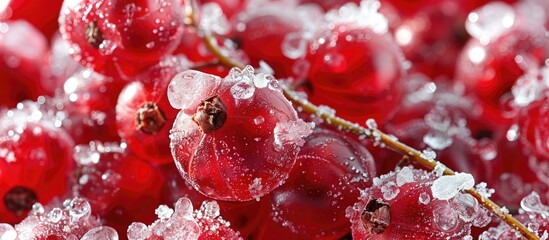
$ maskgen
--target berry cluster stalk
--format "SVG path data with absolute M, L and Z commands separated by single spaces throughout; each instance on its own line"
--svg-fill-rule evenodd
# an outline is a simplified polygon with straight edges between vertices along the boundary
M 305 99 L 300 98 L 298 94 L 285 85 L 282 85 L 284 96 L 304 112 L 318 115 L 325 123 L 344 131 L 368 138 L 381 144 L 403 155 L 409 159 L 431 170 L 440 165 L 444 167 L 443 175 L 455 175 L 454 171 L 435 160 L 426 158 L 421 152 L 399 141 L 392 136 L 387 134 L 376 128 L 366 128 L 331 114 L 323 113 L 317 106 Z M 196 21 L 196 0 L 186 1 L 185 13 L 186 12 L 185 22 L 187 25 L 198 29 L 204 42 L 207 47 L 220 63 L 228 67 L 235 67 L 243 69 L 244 65 L 236 62 L 227 56 L 223 54 L 214 37 L 211 32 L 199 28 Z M 527 228 L 506 211 L 505 211 L 498 205 L 478 192 L 474 189 L 464 190 L 476 199 L 482 205 L 488 210 L 502 220 L 529 240 L 536 240 L 540 238 Z

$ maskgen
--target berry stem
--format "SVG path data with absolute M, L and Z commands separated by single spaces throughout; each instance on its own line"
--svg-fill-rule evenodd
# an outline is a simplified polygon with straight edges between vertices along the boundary
M 455 175 L 455 172 L 437 161 L 433 159 L 428 159 L 419 151 L 399 141 L 394 137 L 383 132 L 376 128 L 366 128 L 336 116 L 319 111 L 318 107 L 306 99 L 302 99 L 295 91 L 291 90 L 288 86 L 282 85 L 283 92 L 286 98 L 302 111 L 308 113 L 318 115 L 326 123 L 343 131 L 349 132 L 362 137 L 368 138 L 381 144 L 405 156 L 410 160 L 420 164 L 428 169 L 433 170 L 438 164 L 444 167 L 443 175 Z M 489 211 L 495 215 L 521 234 L 528 240 L 535 240 L 540 238 L 527 228 L 506 211 L 503 211 L 501 207 L 489 199 L 482 196 L 479 192 L 474 189 L 464 190 L 472 196 Z M 189 25 L 198 29 L 204 42 L 213 55 L 217 57 L 220 63 L 228 67 L 235 67 L 243 69 L 244 65 L 235 61 L 223 54 L 218 45 L 215 38 L 209 31 L 203 29 L 199 29 L 196 23 L 195 16 L 194 6 L 196 6 L 195 0 L 186 1 L 187 16 L 186 19 L 192 19 Z

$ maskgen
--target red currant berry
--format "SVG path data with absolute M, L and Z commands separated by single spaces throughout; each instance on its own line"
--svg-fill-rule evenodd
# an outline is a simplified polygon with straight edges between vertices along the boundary
M 0 20 L 9 19 L 13 20 L 20 19 L 27 21 L 38 29 L 49 39 L 51 38 L 58 29 L 58 15 L 63 2 L 62 0 L 43 1 L 37 0 L 12 0 L 2 3 L 8 6 L 0 6 L 0 8 L 5 7 L 4 9 L 0 9 Z
M 310 53 L 307 58 L 310 62 L 311 66 L 308 76 L 310 87 L 310 99 L 313 103 L 330 106 L 336 110 L 338 115 L 354 122 L 363 123 L 369 118 L 373 118 L 382 123 L 396 111 L 402 94 L 403 74 L 402 55 L 398 47 L 389 34 L 385 32 L 387 24 L 383 21 L 384 17 L 376 13 L 379 17 L 369 17 L 379 20 L 379 25 L 365 19 L 366 23 L 341 23 L 319 35 L 311 46 Z M 360 14 L 360 8 L 355 9 L 348 7 L 347 11 L 355 11 L 357 14 L 350 14 L 357 18 L 365 17 Z M 362 24 L 375 24 L 375 28 L 367 26 Z M 359 109 L 369 109 L 363 112 Z
M 125 82 L 104 76 L 94 72 L 90 69 L 86 69 L 80 71 L 68 78 L 63 87 L 64 91 L 62 95 L 54 101 L 62 101 L 58 104 L 55 102 L 51 107 L 58 110 L 61 105 L 62 114 L 66 117 L 63 121 L 63 126 L 74 139 L 77 144 L 86 144 L 91 141 L 119 141 L 119 137 L 117 133 L 115 114 L 115 105 L 119 94 Z
M 118 144 L 103 144 L 99 142 L 90 142 L 89 145 L 80 145 L 75 148 L 75 157 L 78 163 L 73 184 L 73 189 L 76 194 L 88 199 L 95 213 L 99 215 L 107 225 L 115 228 L 120 234 L 125 233 L 128 225 L 134 221 L 151 221 L 155 218 L 153 213 L 160 200 L 160 187 L 164 181 L 162 174 L 156 167 L 128 152 Z
M 168 97 L 173 107 L 181 109 L 172 129 L 170 137 L 173 157 L 183 177 L 196 189 L 207 196 L 220 200 L 245 201 L 261 197 L 280 185 L 287 177 L 293 165 L 300 146 L 304 143 L 303 138 L 311 132 L 310 126 L 298 118 L 295 111 L 283 95 L 277 82 L 272 76 L 263 74 L 254 75 L 254 69 L 249 66 L 242 70 L 234 68 L 223 81 L 219 77 L 194 71 L 188 71 L 178 74 L 169 85 Z
M 375 168 L 373 159 L 367 149 L 343 134 L 332 130 L 317 127 L 307 139 L 298 156 L 296 164 L 290 173 L 290 176 L 284 185 L 274 190 L 270 195 L 274 213 L 272 218 L 280 224 L 289 228 L 292 233 L 308 238 L 340 238 L 348 232 L 350 225 L 349 221 L 345 217 L 345 209 L 353 204 L 359 196 L 359 190 L 369 186 L 375 174 Z
M 527 108 L 523 109 L 520 116 L 520 122 L 519 129 L 520 127 L 521 142 L 527 147 L 529 151 L 544 159 L 549 159 L 549 98 L 546 98 L 532 103 L 527 106 Z
M 60 19 L 60 29 L 62 34 L 72 45 L 71 53 L 73 57 L 85 66 L 90 67 L 99 72 L 114 76 L 121 75 L 132 76 L 145 66 L 153 64 L 165 55 L 174 51 L 178 44 L 183 31 L 183 9 L 180 2 L 175 0 L 148 1 L 142 0 L 138 1 L 116 0 L 103 1 L 93 0 L 78 0 L 80 1 L 65 2 L 62 9 Z
M 0 22 L 0 75 L 2 79 L 0 82 L 0 107 L 6 107 L 10 108 L 15 107 L 17 103 L 27 99 L 34 100 L 40 95 L 48 94 L 42 85 L 49 79 L 49 65 L 46 56 L 48 50 L 47 41 L 43 35 L 35 28 L 27 22 L 23 20 L 12 21 Z
M 2 112 L 0 119 L 0 214 L 0 222 L 16 223 L 21 220 L 36 202 L 48 203 L 54 197 L 66 193 L 68 189 L 68 179 L 67 175 L 73 168 L 72 152 L 74 144 L 72 140 L 64 131 L 54 127 L 52 122 L 45 117 L 45 113 L 38 110 L 36 105 L 32 104 L 24 106 L 20 108 Z
M 148 69 L 136 77 L 136 81 L 129 83 L 122 91 L 119 97 L 116 107 L 116 118 L 119 136 L 127 143 L 129 148 L 136 154 L 144 159 L 159 163 L 167 163 L 173 161 L 170 150 L 169 131 L 177 115 L 177 111 L 170 106 L 166 93 L 169 83 L 174 76 L 186 68 L 174 57 L 170 57 L 163 60 L 158 64 Z
M 462 238 L 470 234 L 471 225 L 482 227 L 489 223 L 491 219 L 487 213 L 471 195 L 459 193 L 459 190 L 470 188 L 474 186 L 474 179 L 469 174 L 458 174 L 454 176 L 443 176 L 438 178 L 431 174 L 423 171 L 405 167 L 397 172 L 393 172 L 374 179 L 374 185 L 363 192 L 360 201 L 352 207 L 347 208 L 347 216 L 351 219 L 353 238 L 360 239 L 389 239 L 412 238 L 416 239 L 449 238 Z
M 533 68 L 537 68 L 549 55 L 549 47 L 547 37 L 539 30 L 543 27 L 532 24 L 525 20 L 525 16 L 520 16 L 513 7 L 502 3 L 491 3 L 469 14 L 466 26 L 468 31 L 473 37 L 466 45 L 457 63 L 456 77 L 459 82 L 464 84 L 468 92 L 479 99 L 487 119 L 498 124 L 508 122 L 513 116 L 505 112 L 505 101 L 511 97 L 511 89 L 519 77 Z

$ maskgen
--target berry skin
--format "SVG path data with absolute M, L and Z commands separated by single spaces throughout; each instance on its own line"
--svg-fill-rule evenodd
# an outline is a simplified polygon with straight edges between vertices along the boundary
M 274 190 L 270 195 L 273 211 L 274 221 L 290 229 L 292 233 L 303 238 L 330 238 L 335 239 L 343 237 L 349 231 L 350 223 L 345 217 L 345 209 L 353 204 L 360 195 L 359 190 L 371 186 L 371 181 L 375 175 L 375 168 L 373 159 L 368 150 L 355 141 L 336 131 L 317 126 L 311 135 L 307 139 L 299 154 L 295 165 L 287 181 L 280 187 Z M 262 240 L 268 236 L 257 236 Z
M 520 117 L 521 141 L 523 145 L 527 146 L 529 151 L 544 159 L 549 159 L 549 141 L 548 143 L 549 135 L 549 97 L 546 97 L 538 101 L 532 103 L 522 110 Z
M 248 66 L 243 71 L 234 67 L 223 81 L 219 77 L 194 71 L 188 71 L 178 74 L 170 83 L 168 97 L 173 107 L 181 109 L 175 121 L 170 135 L 172 152 L 175 162 L 183 177 L 196 189 L 207 196 L 220 200 L 245 201 L 261 197 L 283 183 L 294 164 L 300 146 L 304 143 L 303 138 L 311 132 L 310 126 L 298 118 L 296 113 L 279 89 L 278 83 L 272 76 L 261 74 L 254 75 L 253 68 Z
M 404 72 L 401 63 L 401 55 L 400 51 L 389 34 L 380 34 L 368 27 L 354 26 L 350 24 L 341 24 L 332 29 L 327 31 L 320 35 L 311 46 L 310 53 L 307 58 L 311 64 L 308 78 L 310 85 L 310 101 L 319 105 L 327 105 L 335 109 L 338 115 L 354 122 L 363 123 L 369 118 L 373 118 L 379 122 L 383 122 L 395 112 L 399 104 L 402 93 L 403 76 Z M 358 109 L 368 109 L 368 111 L 362 111 Z M 383 64 L 378 60 L 383 59 Z
M 74 145 L 72 140 L 63 130 L 57 129 L 46 119 L 42 113 L 31 104 L 21 108 L 2 112 L 0 120 L 0 204 L 0 222 L 15 223 L 22 220 L 35 202 L 47 203 L 54 197 L 65 193 L 69 190 L 67 173 L 73 170 L 72 149 Z
M 144 0 L 135 1 L 119 0 L 100 1 L 96 0 L 82 0 L 74 2 L 65 2 L 62 8 L 60 19 L 59 18 L 61 35 L 72 44 L 72 56 L 83 65 L 92 68 L 96 71 L 111 76 L 121 76 L 130 77 L 138 73 L 140 69 L 149 65 L 153 65 L 165 55 L 172 53 L 175 49 L 183 32 L 183 8 L 180 2 L 175 0 L 148 1 Z
M 169 57 L 158 64 L 145 71 L 137 76 L 135 81 L 128 84 L 122 91 L 119 97 L 116 107 L 116 118 L 119 136 L 127 143 L 129 148 L 136 154 L 144 159 L 159 163 L 168 163 L 173 161 L 170 150 L 169 143 L 169 131 L 177 115 L 177 111 L 170 106 L 166 93 L 167 88 L 170 81 L 177 73 L 182 71 L 184 68 L 175 57 Z

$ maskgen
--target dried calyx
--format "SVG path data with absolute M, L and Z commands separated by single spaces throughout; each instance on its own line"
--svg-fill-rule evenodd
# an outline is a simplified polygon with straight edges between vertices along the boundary
M 148 134 L 153 134 L 161 130 L 164 125 L 165 125 L 166 121 L 165 115 L 161 109 L 160 109 L 156 103 L 152 102 L 147 102 L 137 111 L 136 116 L 137 128 L 138 130 Z
M 227 117 L 225 104 L 221 100 L 218 96 L 212 96 L 202 101 L 198 107 L 196 113 L 192 116 L 193 121 L 197 123 L 205 134 L 217 129 L 221 128 L 225 122 Z
M 103 35 L 95 21 L 91 21 L 87 26 L 85 30 L 85 37 L 88 43 L 93 47 L 97 49 L 98 49 L 104 40 L 104 39 Z
M 4 196 L 4 202 L 6 209 L 18 215 L 22 215 L 27 211 L 31 210 L 33 205 L 38 201 L 37 195 L 31 189 L 24 187 L 20 186 L 16 186 L 9 190 Z
M 377 198 L 370 200 L 362 213 L 361 218 L 365 229 L 372 234 L 377 234 L 381 233 L 389 226 L 391 218 L 390 213 L 390 206 L 386 203 Z

